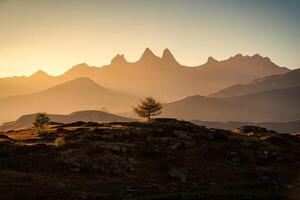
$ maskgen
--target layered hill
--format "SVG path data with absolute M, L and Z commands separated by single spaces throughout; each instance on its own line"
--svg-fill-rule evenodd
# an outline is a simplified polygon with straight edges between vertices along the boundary
M 163 116 L 168 117 L 174 117 L 187 120 L 217 121 L 223 122 L 230 121 L 271 122 L 295 120 L 300 119 L 300 114 L 299 110 L 300 104 L 300 86 L 295 88 L 290 88 L 278 90 L 274 90 L 242 96 L 221 99 L 201 96 L 193 96 L 177 101 L 165 104 L 163 110 Z
M 180 119 L 189 120 L 193 120 L 218 121 L 255 121 L 279 121 L 284 119 L 280 112 L 275 113 L 269 110 L 264 109 L 260 109 L 254 106 L 250 106 L 246 105 L 241 102 L 237 102 L 224 99 L 220 99 L 212 98 L 201 96 L 192 96 L 173 102 L 164 104 L 162 116 L 165 117 L 175 117 Z
M 0 99 L 3 98 L 10 96 L 26 94 L 32 93 L 34 90 L 31 89 L 22 85 L 20 85 L 11 81 L 4 79 L 0 80 Z
M 246 95 L 265 91 L 272 90 L 282 89 L 295 87 L 299 87 L 300 85 L 300 69 L 296 69 L 284 74 L 271 76 L 256 80 L 248 84 L 238 84 L 222 90 L 214 94 L 210 95 L 211 97 L 224 98 L 229 97 Z
M 73 67 L 62 75 L 55 77 L 50 76 L 41 71 L 29 77 L 17 77 L 4 79 L 37 91 L 52 87 L 58 83 L 61 83 L 81 77 L 88 77 L 103 86 L 109 88 L 138 96 L 152 95 L 162 100 L 172 100 L 198 94 L 201 95 L 207 95 L 236 84 L 247 83 L 253 80 L 268 76 L 285 73 L 289 71 L 287 68 L 280 67 L 273 63 L 269 58 L 261 56 L 257 54 L 253 56 L 243 56 L 239 54 L 226 60 L 218 61 L 210 57 L 205 64 L 194 67 L 189 67 L 179 64 L 169 49 L 165 49 L 161 57 L 154 55 L 152 51 L 147 48 L 144 52 L 139 60 L 135 62 L 128 62 L 123 55 L 118 55 L 112 59 L 111 64 L 101 67 L 91 67 L 86 64 L 80 64 Z
M 133 121 L 133 119 L 129 118 L 123 117 L 105 112 L 93 110 L 87 110 L 85 111 L 80 111 L 72 113 L 68 115 L 47 114 L 50 119 L 50 121 L 54 122 L 63 123 L 70 123 L 79 121 L 88 122 L 126 122 Z M 5 123 L 1 126 L 0 127 L 0 131 L 15 130 L 17 129 L 28 128 L 32 127 L 36 114 L 28 114 L 30 115 L 25 115 L 20 117 L 20 118 L 15 121 L 7 123 Z
M 0 122 L 15 120 L 22 115 L 39 112 L 44 112 L 64 114 L 70 113 L 79 110 L 99 110 L 104 107 L 111 112 L 120 112 L 129 110 L 131 105 L 135 105 L 136 101 L 134 97 L 108 89 L 101 86 L 87 78 L 79 78 L 56 86 L 46 90 L 27 95 L 14 96 L 6 98 L 0 99 L 0 107 L 1 113 Z
M 300 118 L 300 110 L 299 112 L 300 104 L 300 87 L 296 87 L 292 88 L 288 88 L 284 89 L 272 90 L 256 93 L 248 95 L 232 97 L 226 99 L 236 102 L 241 102 L 246 105 L 255 107 L 254 106 L 260 109 L 264 109 L 269 110 L 274 112 L 278 112 L 287 117 L 285 120 L 295 120 Z

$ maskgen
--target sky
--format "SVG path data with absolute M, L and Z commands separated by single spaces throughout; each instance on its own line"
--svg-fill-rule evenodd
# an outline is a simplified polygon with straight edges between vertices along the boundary
M 209 55 L 219 60 L 223 60 L 240 53 L 244 55 L 253 55 L 257 53 L 261 55 L 270 57 L 274 63 L 293 69 L 300 67 L 300 1 L 295 0 L 184 0 L 50 0 L 0 0 L 0 77 L 19 75 L 29 75 L 38 70 L 43 70 L 52 75 L 59 75 L 78 63 L 85 63 L 95 66 L 101 66 L 109 63 L 116 54 L 124 54 L 128 61 L 136 61 L 147 47 L 160 56 L 165 48 L 169 48 L 180 63 L 189 66 L 195 66 L 205 63 Z

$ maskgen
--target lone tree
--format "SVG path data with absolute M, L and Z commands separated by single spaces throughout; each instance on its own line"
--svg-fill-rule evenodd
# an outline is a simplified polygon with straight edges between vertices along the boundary
M 140 103 L 137 107 L 133 107 L 134 112 L 141 117 L 146 118 L 149 125 L 151 122 L 151 116 L 156 116 L 162 113 L 161 112 L 162 107 L 161 103 L 156 101 L 153 97 L 146 97 L 145 99 L 141 100 L 140 99 Z
M 50 120 L 46 113 L 38 113 L 35 117 L 34 123 L 33 123 L 35 127 L 40 129 L 44 129 L 45 126 Z

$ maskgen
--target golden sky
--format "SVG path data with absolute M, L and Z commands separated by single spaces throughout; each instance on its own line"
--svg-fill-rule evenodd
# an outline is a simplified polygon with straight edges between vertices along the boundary
M 295 0 L 283 1 L 272 0 L 250 1 L 237 0 L 219 1 L 189 0 L 185 1 L 173 0 L 160 1 L 156 0 L 149 1 L 143 0 L 80 0 L 0 0 L 0 77 L 16 75 L 29 75 L 40 69 L 54 75 L 62 73 L 73 65 L 84 62 L 97 66 L 109 64 L 111 59 L 117 54 L 125 54 L 126 60 L 133 61 L 138 59 L 147 46 L 156 54 L 161 55 L 164 48 L 169 48 L 180 63 L 185 65 L 192 66 L 203 64 L 209 56 L 222 60 L 239 53 L 250 55 L 258 53 L 264 56 L 269 56 L 277 65 L 295 68 L 300 66 L 299 54 L 300 50 L 300 11 L 300 2 Z

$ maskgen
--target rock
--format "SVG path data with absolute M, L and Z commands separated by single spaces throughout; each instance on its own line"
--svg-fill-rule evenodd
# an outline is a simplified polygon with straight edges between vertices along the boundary
M 11 139 L 11 138 L 3 134 L 0 134 L 0 139 L 9 139 L 7 140 Z
M 267 134 L 276 133 L 276 131 L 265 129 L 267 128 L 256 126 L 243 126 L 233 130 L 234 132 L 242 134 L 246 134 L 250 136 L 254 134 L 252 133 L 261 134 Z
M 185 183 L 187 178 L 187 175 L 176 169 L 173 169 L 169 171 L 169 175 L 174 178 L 178 179 L 183 183 Z
M 99 123 L 95 122 L 87 122 L 84 126 L 88 127 L 89 126 L 95 127 L 99 126 Z
M 187 135 L 187 133 L 183 131 L 174 131 L 174 134 L 178 136 L 180 139 L 186 140 L 190 140 L 193 138 L 191 136 Z
M 171 150 L 175 150 L 182 144 L 178 143 L 173 144 L 171 146 Z
M 288 189 L 292 189 L 296 187 L 293 185 L 284 185 L 284 187 Z
M 122 145 L 112 144 L 104 144 L 99 146 L 105 149 L 113 151 L 122 152 L 124 153 L 127 152 L 127 147 Z
M 106 134 L 101 136 L 103 137 L 101 138 L 106 139 L 113 139 L 114 138 L 114 134 Z
M 210 140 L 212 140 L 214 137 L 214 135 L 210 132 L 206 134 L 206 138 Z
M 82 121 L 79 121 L 75 122 L 67 124 L 62 125 L 62 127 L 79 127 L 77 126 L 81 127 L 79 126 L 84 126 L 86 123 Z
M 279 156 L 278 157 L 277 155 L 276 160 L 280 162 L 283 161 L 283 157 Z

